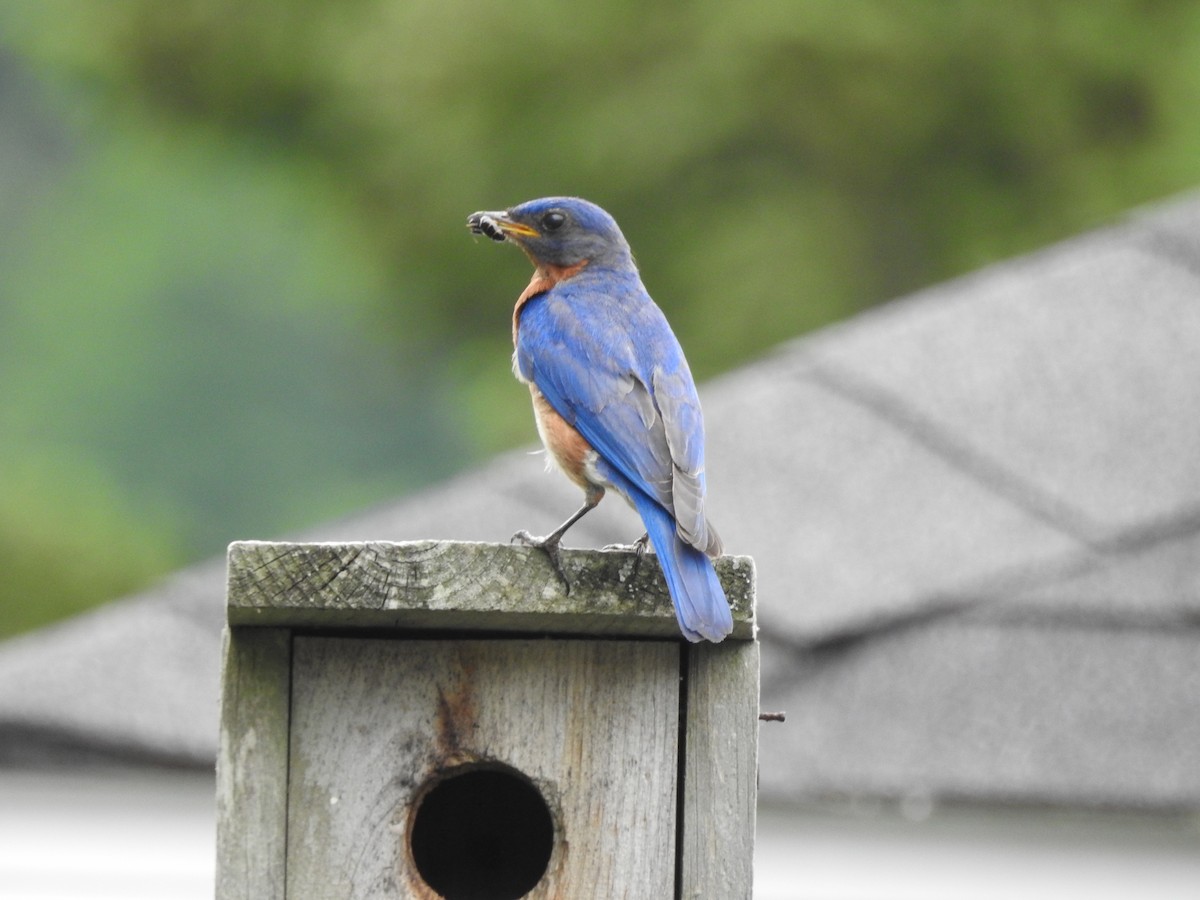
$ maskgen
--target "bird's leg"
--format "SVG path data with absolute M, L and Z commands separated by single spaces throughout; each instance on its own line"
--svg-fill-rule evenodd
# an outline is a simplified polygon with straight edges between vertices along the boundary
M 545 553 L 569 595 L 570 585 L 564 573 L 561 560 L 560 545 L 563 535 L 580 519 L 600 502 L 604 495 L 604 488 L 590 485 L 586 490 L 584 504 L 552 533 L 544 537 L 535 537 L 525 530 L 519 531 L 513 535 L 510 542 L 517 542 L 540 549 Z

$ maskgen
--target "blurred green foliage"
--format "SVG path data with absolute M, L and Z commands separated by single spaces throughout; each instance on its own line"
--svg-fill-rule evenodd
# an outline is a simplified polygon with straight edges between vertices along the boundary
M 510 305 L 527 278 L 520 254 L 469 242 L 464 215 L 551 193 L 583 194 L 618 217 L 701 380 L 760 353 L 774 343 L 914 288 L 1044 244 L 1200 180 L 1200 5 L 1184 0 L 894 2 L 833 0 L 606 4 L 259 0 L 43 0 L 0 10 L 0 116 L 19 127 L 0 139 L 4 247 L 0 248 L 0 634 L 105 599 L 238 537 L 266 537 L 424 483 L 495 450 L 532 439 L 526 396 L 508 374 Z

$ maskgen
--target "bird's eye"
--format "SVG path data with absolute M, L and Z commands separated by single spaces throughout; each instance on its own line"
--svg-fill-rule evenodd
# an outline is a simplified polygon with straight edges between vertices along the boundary
M 541 224 L 546 231 L 555 231 L 562 227 L 566 220 L 565 214 L 558 212 L 549 212 L 542 217 Z

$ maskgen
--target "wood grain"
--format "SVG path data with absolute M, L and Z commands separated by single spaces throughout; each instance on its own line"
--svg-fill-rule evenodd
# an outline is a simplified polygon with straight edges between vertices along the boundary
M 287 803 L 289 708 L 291 635 L 287 629 L 225 629 L 220 738 L 217 763 L 217 900 L 284 900 L 286 807 Z
M 648 554 L 639 561 L 632 551 L 565 550 L 563 560 L 569 593 L 540 550 L 519 545 L 438 541 L 409 542 L 301 543 L 237 542 L 229 547 L 229 622 L 236 625 L 278 625 L 346 628 L 451 629 L 615 636 L 678 638 L 679 633 L 671 602 L 654 555 Z M 734 611 L 734 640 L 754 638 L 754 563 L 747 557 L 725 557 L 717 561 L 717 569 Z
M 527 775 L 553 811 L 556 835 L 548 872 L 529 897 L 669 898 L 673 896 L 680 656 L 677 642 L 548 640 L 388 640 L 299 636 L 295 641 L 288 823 L 288 900 L 433 896 L 416 872 L 407 849 L 410 810 L 423 785 L 439 771 L 467 764 L 503 763 Z
M 721 644 L 699 644 L 689 647 L 687 685 L 682 854 L 680 897 L 689 900 L 696 898 L 721 898 L 725 900 L 749 900 L 752 894 L 757 784 L 757 751 L 759 700 L 759 644 L 755 642 L 725 642 Z

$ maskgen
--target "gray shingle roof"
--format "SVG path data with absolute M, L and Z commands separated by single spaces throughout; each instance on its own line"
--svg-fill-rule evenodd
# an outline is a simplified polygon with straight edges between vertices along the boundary
M 1124 222 L 929 290 L 779 348 L 776 354 L 704 386 L 712 514 L 731 551 L 756 557 L 764 648 L 763 707 L 788 710 L 787 724 L 763 726 L 761 791 L 773 798 L 917 797 L 1170 808 L 1200 806 L 1200 282 L 1200 194 L 1131 214 Z M 160 589 L 0 647 L 0 754 L 18 755 L 41 742 L 207 764 L 214 752 L 222 564 L 218 561 L 183 572 Z M 518 528 L 546 531 L 577 506 L 575 489 L 519 451 L 413 497 L 314 530 L 300 537 L 336 540 L 446 538 L 501 541 Z M 610 499 L 571 532 L 576 546 L 628 541 L 642 530 L 631 512 Z

